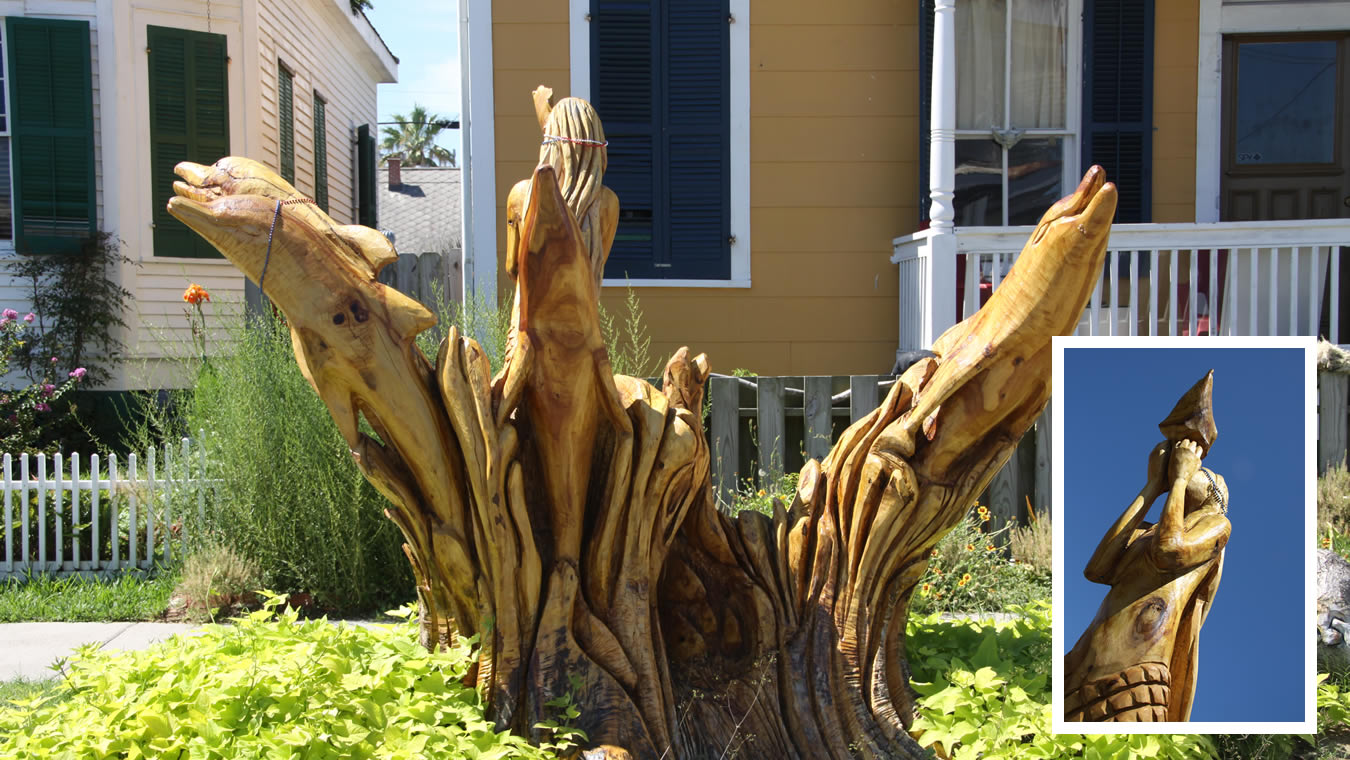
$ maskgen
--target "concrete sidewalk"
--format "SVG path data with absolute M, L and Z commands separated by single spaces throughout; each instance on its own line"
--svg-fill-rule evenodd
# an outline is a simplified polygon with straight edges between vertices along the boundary
M 123 650 L 142 649 L 179 633 L 191 631 L 197 626 L 179 623 L 119 622 L 110 623 L 16 623 L 0 624 L 0 681 L 17 679 L 38 680 L 51 678 L 56 675 L 49 667 L 57 658 L 69 656 L 79 646 L 93 642 L 100 643 L 102 648 Z
M 124 622 L 103 623 L 42 622 L 0 624 L 0 682 L 17 679 L 40 680 L 57 676 L 49 667 L 56 659 L 69 656 L 78 647 L 91 642 L 99 643 L 103 649 L 124 650 L 145 649 L 176 634 L 191 632 L 201 626 L 183 623 Z M 331 620 L 331 623 L 365 627 L 381 624 L 362 620 Z

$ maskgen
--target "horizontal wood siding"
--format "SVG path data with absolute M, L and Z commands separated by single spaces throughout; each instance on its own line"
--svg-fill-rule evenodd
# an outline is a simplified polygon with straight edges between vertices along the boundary
M 751 289 L 636 288 L 651 336 L 653 354 L 665 356 L 683 344 L 708 354 L 715 370 L 746 368 L 764 374 L 882 373 L 891 367 L 898 338 L 895 319 L 896 277 L 889 256 L 892 238 L 917 229 L 918 106 L 917 9 L 915 0 L 849 2 L 822 15 L 819 5 L 799 0 L 754 4 L 750 21 L 750 161 Z M 567 4 L 497 0 L 493 4 L 494 95 L 500 296 L 508 299 L 512 284 L 500 266 L 504 254 L 505 200 L 514 183 L 529 176 L 537 159 L 540 135 L 529 94 L 539 83 L 552 87 L 558 99 L 569 93 Z M 622 312 L 623 287 L 603 291 L 602 302 L 612 312 Z
M 1196 158 L 1198 0 L 1155 3 L 1154 104 L 1152 222 L 1195 222 L 1195 180 Z

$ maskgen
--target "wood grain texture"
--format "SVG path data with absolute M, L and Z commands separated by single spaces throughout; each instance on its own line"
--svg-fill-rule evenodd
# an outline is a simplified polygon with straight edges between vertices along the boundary
M 941 336 L 931 357 L 910 367 L 876 408 L 858 418 L 823 459 L 807 461 L 790 504 L 775 502 L 772 515 L 720 511 L 715 501 L 701 411 L 709 360 L 682 348 L 669 360 L 660 390 L 639 379 L 613 375 L 599 335 L 596 276 L 613 237 L 597 162 L 581 150 L 545 156 L 528 181 L 513 191 L 508 268 L 515 279 L 514 330 L 505 367 L 493 378 L 480 346 L 452 329 L 432 365 L 411 342 L 434 322 L 424 307 L 377 282 L 378 272 L 396 257 L 381 235 L 365 228 L 341 227 L 308 203 L 278 206 L 296 191 L 255 161 L 227 157 L 212 167 L 183 164 L 170 211 L 208 239 L 255 281 L 286 315 L 295 335 L 296 358 L 340 428 L 365 476 L 388 498 L 418 584 L 423 644 L 434 649 L 459 636 L 477 635 L 481 645 L 474 681 L 497 725 L 527 734 L 548 715 L 547 700 L 574 690 L 594 757 L 719 757 L 753 737 L 755 756 L 791 758 L 920 758 L 924 753 L 906 731 L 915 714 L 903 638 L 909 598 L 938 539 L 959 521 L 1048 401 L 1051 335 L 1070 333 L 1101 269 L 1116 193 L 1094 167 L 1074 194 L 1049 210 L 1011 273 L 983 310 Z M 733 379 L 710 384 L 732 417 L 712 420 L 714 448 L 736 435 L 737 388 Z M 591 186 L 594 206 L 576 205 L 566 189 Z M 378 440 L 358 431 L 362 417 L 377 431 Z

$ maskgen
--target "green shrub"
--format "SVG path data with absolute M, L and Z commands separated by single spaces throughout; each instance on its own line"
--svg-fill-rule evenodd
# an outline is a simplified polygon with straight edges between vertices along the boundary
M 1350 473 L 1344 461 L 1328 468 L 1317 480 L 1317 499 L 1319 532 L 1323 534 L 1333 533 L 1344 535 L 1350 531 Z
M 321 607 L 353 612 L 400 604 L 414 595 L 411 570 L 401 549 L 402 537 L 394 524 L 382 515 L 388 502 L 363 478 L 350 456 L 349 449 L 325 407 L 296 365 L 288 329 L 278 318 L 262 317 L 245 320 L 235 317 L 222 320 L 229 328 L 230 353 L 218 352 L 200 365 L 195 385 L 175 396 L 166 414 L 147 407 L 140 437 L 205 432 L 206 476 L 217 483 L 202 526 L 192 525 L 188 534 L 210 543 L 227 546 L 259 567 L 264 584 L 287 591 L 309 592 Z M 197 515 L 195 497 L 187 496 L 193 502 L 174 507 L 177 514 Z
M 1011 523 L 989 533 L 981 528 L 992 519 L 987 508 L 977 504 L 955 528 L 941 538 L 932 552 L 929 565 L 911 601 L 911 609 L 918 614 L 933 612 L 973 612 L 1001 610 L 1038 599 L 1048 599 L 1050 595 L 1050 576 L 1027 562 L 1011 562 L 1000 546 L 1002 535 L 1015 528 Z
M 451 652 L 429 654 L 419 646 L 411 624 L 365 628 L 332 625 L 326 621 L 299 622 L 293 610 L 275 617 L 276 597 L 234 626 L 208 626 L 196 635 L 176 637 L 144 651 L 112 652 L 86 646 L 61 667 L 65 683 L 54 693 L 15 700 L 0 709 L 0 756 L 8 758 L 104 757 L 281 758 L 552 758 L 583 737 L 551 721 L 536 728 L 551 739 L 538 748 L 516 736 L 494 730 L 476 693 L 461 683 L 475 659 L 471 641 L 464 641 Z M 567 694 L 552 702 L 565 721 L 579 714 Z
M 617 326 L 615 316 L 608 313 L 601 303 L 599 311 L 602 333 L 614 374 L 643 378 L 652 376 L 663 369 L 650 355 L 650 337 L 646 330 L 639 301 L 631 286 L 628 286 L 622 314 L 623 322 Z
M 911 618 L 907 626 L 907 648 L 915 689 L 920 693 L 919 714 L 911 729 L 925 748 L 940 744 L 952 758 L 1099 758 L 1150 757 L 1190 760 L 1219 757 L 1213 739 L 1202 735 L 1080 735 L 1051 733 L 1051 619 L 1049 602 L 1041 601 L 1012 610 L 1020 617 L 1010 622 L 999 624 L 941 620 L 937 615 Z
M 216 618 L 222 610 L 228 610 L 247 604 L 254 597 L 253 590 L 260 586 L 261 572 L 257 563 L 242 557 L 228 546 L 204 544 L 186 558 L 181 569 L 181 580 L 175 591 L 181 600 L 186 618 L 194 623 Z

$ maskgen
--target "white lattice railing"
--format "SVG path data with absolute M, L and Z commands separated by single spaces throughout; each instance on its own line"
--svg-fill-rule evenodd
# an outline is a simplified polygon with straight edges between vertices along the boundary
M 171 560 L 175 550 L 182 552 L 189 532 L 189 517 L 201 517 L 211 484 L 202 477 L 206 464 L 204 450 L 185 437 L 177 447 L 166 443 L 162 450 L 149 449 L 142 458 L 133 453 L 125 457 L 92 455 L 82 463 L 80 455 L 4 454 L 0 462 L 0 485 L 3 489 L 4 550 L 0 578 L 28 573 L 71 574 L 151 567 L 157 560 Z
M 1102 277 L 1077 327 L 1080 335 L 1320 335 L 1339 343 L 1341 252 L 1350 245 L 1350 219 L 1201 224 L 1120 224 L 1113 227 Z M 957 280 L 946 285 L 929 281 L 932 232 L 927 231 L 895 239 L 893 260 L 900 269 L 900 348 L 923 348 L 920 327 L 926 314 L 937 328 L 970 316 L 999 284 L 1034 228 L 1028 227 L 968 227 L 956 229 Z M 958 297 L 953 315 L 927 315 L 933 287 L 955 287 Z

